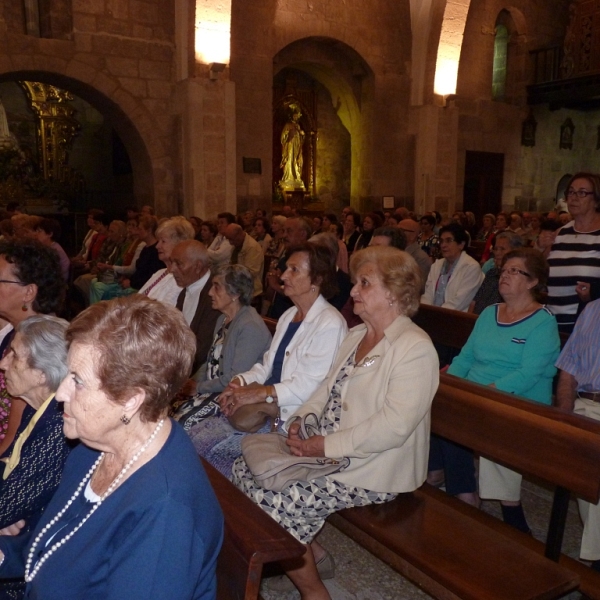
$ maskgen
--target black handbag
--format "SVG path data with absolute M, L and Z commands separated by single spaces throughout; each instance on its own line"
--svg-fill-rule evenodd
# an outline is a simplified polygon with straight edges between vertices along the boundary
M 265 489 L 280 492 L 291 483 L 295 481 L 311 481 L 319 477 L 331 475 L 347 468 L 350 463 L 348 458 L 333 459 L 324 457 L 301 457 L 292 455 L 286 443 L 287 436 L 276 432 L 271 433 L 248 435 L 243 438 L 241 443 L 244 459 L 256 482 Z M 299 436 L 303 439 L 320 434 L 318 419 L 315 413 L 310 413 L 301 419 Z

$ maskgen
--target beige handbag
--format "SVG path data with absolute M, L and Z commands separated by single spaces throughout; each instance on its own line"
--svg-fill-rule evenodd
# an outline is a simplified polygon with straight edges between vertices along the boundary
M 291 483 L 295 481 L 311 481 L 319 477 L 331 475 L 348 467 L 351 461 L 347 458 L 335 459 L 323 457 L 300 457 L 292 455 L 286 443 L 287 436 L 275 432 L 270 433 L 244 436 L 241 443 L 243 455 L 247 465 L 257 483 L 265 489 L 280 492 Z M 314 413 L 310 413 L 301 419 L 299 435 L 303 440 L 314 435 L 319 435 L 318 418 Z

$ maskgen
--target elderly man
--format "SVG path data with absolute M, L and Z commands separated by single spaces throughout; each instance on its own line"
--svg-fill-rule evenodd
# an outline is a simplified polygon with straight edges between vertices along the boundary
M 235 216 L 228 212 L 218 213 L 217 220 L 217 227 L 218 233 L 208 248 L 208 252 L 213 270 L 222 265 L 229 263 L 233 250 L 233 248 L 223 233 L 229 224 L 235 223 Z
M 398 229 L 403 232 L 406 237 L 407 243 L 405 250 L 408 253 L 414 258 L 421 271 L 423 279 L 423 282 L 426 282 L 432 262 L 428 255 L 420 248 L 417 239 L 420 232 L 420 224 L 411 219 L 403 219 L 398 224 Z
M 224 231 L 224 235 L 233 248 L 231 259 L 231 264 L 238 264 L 246 267 L 252 275 L 254 287 L 253 298 L 261 295 L 263 290 L 262 281 L 264 265 L 264 257 L 261 245 L 243 230 L 240 225 L 233 223 L 227 226 Z
M 212 308 L 212 301 L 208 294 L 211 286 L 211 279 L 209 267 L 210 261 L 206 247 L 200 242 L 193 240 L 189 240 L 178 243 L 171 253 L 171 272 L 178 286 L 183 288 L 177 299 L 176 307 L 181 310 L 186 321 L 196 336 L 196 353 L 192 372 L 195 373 L 206 360 L 208 352 L 211 347 L 215 325 L 220 313 Z
M 600 421 L 600 299 L 589 303 L 577 320 L 574 329 L 558 359 L 556 365 L 560 370 L 556 396 L 556 404 L 559 408 Z M 580 512 L 584 525 L 580 554 L 581 559 L 591 561 L 593 570 L 600 571 L 600 504 L 593 505 L 582 500 L 578 500 Z
M 308 220 L 302 217 L 293 217 L 287 219 L 284 226 L 285 236 L 285 245 L 286 249 L 284 255 L 280 260 L 275 271 L 272 271 L 267 274 L 267 281 L 269 288 L 275 292 L 273 300 L 268 312 L 268 316 L 277 320 L 292 304 L 285 295 L 280 293 L 281 287 L 280 277 L 285 270 L 290 248 L 308 241 L 312 234 L 312 225 Z

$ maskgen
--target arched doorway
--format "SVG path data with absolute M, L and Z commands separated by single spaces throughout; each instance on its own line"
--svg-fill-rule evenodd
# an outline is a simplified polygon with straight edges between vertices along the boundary
M 86 83 L 59 74 L 40 71 L 20 71 L 0 75 L 0 84 L 6 92 L 11 91 L 13 100 L 17 100 L 16 90 L 21 90 L 24 104 L 27 93 L 19 82 L 39 82 L 69 92 L 73 100 L 68 102 L 76 113 L 74 118 L 84 128 L 73 138 L 70 167 L 83 174 L 88 172 L 88 181 L 83 185 L 78 199 L 70 209 L 83 212 L 92 205 L 115 212 L 123 205 L 135 202 L 142 204 L 152 202 L 154 191 L 152 163 L 145 144 L 138 130 L 121 108 L 105 95 Z M 84 153 L 104 148 L 99 157 L 83 156 Z M 110 160 L 110 166 L 94 167 L 93 162 Z M 107 186 L 105 181 L 101 183 L 108 175 L 112 185 Z M 94 142 L 94 136 L 104 138 L 103 143 L 98 139 Z M 25 119 L 21 119 L 23 131 L 25 128 Z M 31 151 L 31 139 L 26 144 Z M 35 120 L 32 113 L 31 122 Z

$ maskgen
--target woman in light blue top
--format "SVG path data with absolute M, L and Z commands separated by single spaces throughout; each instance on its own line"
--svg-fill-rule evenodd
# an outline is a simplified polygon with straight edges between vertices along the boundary
M 545 404 L 551 404 L 552 381 L 556 371 L 554 364 L 561 349 L 556 319 L 539 301 L 541 292 L 545 287 L 548 275 L 548 263 L 536 249 L 520 248 L 505 254 L 500 273 L 499 290 L 504 302 L 486 308 L 480 316 L 468 341 L 450 367 L 447 373 Z M 481 497 L 501 500 L 504 521 L 524 531 L 529 531 L 520 502 L 521 476 L 482 457 L 480 462 L 479 483 Z

